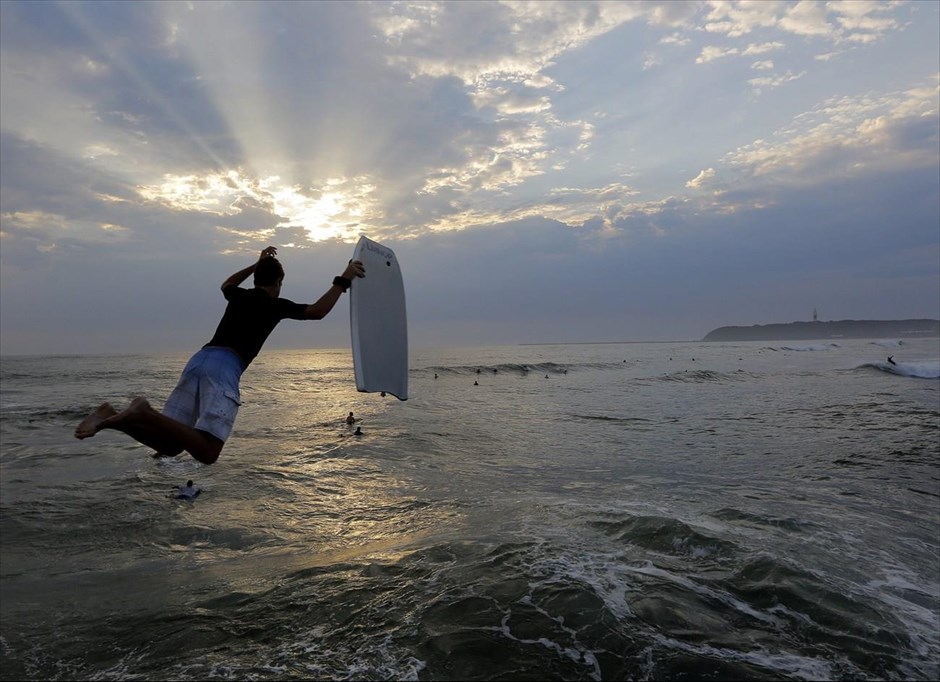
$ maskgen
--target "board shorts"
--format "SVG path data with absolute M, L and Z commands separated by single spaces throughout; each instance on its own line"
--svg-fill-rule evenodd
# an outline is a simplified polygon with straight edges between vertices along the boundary
M 224 442 L 230 435 L 241 403 L 239 381 L 244 368 L 240 357 L 230 349 L 218 347 L 208 347 L 202 349 L 192 356 L 183 371 L 176 387 L 166 401 L 162 413 L 169 418 L 208 433 Z

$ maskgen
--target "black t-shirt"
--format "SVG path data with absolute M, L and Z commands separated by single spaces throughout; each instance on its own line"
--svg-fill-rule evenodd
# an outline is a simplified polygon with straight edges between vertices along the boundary
M 237 352 L 246 368 L 257 355 L 268 336 L 282 319 L 305 320 L 306 306 L 283 298 L 273 298 L 261 289 L 243 289 L 235 285 L 229 285 L 222 292 L 229 303 L 212 339 L 203 347 L 220 346 L 231 348 Z

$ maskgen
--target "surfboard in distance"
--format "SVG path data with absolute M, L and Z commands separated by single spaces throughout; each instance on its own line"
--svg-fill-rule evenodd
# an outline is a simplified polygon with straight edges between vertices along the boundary
M 354 279 L 350 292 L 350 309 L 352 352 L 357 390 L 361 392 L 385 392 L 405 401 L 408 396 L 408 353 L 405 297 L 401 271 L 396 256 L 391 249 L 362 236 L 354 249 L 353 260 L 363 261 L 366 277 Z

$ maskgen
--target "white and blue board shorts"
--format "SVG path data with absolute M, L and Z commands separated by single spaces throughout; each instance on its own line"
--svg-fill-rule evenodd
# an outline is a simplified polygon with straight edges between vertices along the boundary
M 243 368 L 241 358 L 231 349 L 217 347 L 208 347 L 200 350 L 190 359 L 183 371 L 176 387 L 167 399 L 162 412 L 167 417 L 210 434 L 224 442 L 230 435 L 241 403 L 239 383 Z

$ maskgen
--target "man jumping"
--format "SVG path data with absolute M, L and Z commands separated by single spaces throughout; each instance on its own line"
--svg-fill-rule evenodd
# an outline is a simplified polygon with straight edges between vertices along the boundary
M 216 461 L 233 427 L 240 402 L 239 384 L 241 375 L 258 353 L 269 335 L 282 319 L 323 319 L 352 284 L 353 278 L 366 276 L 361 261 L 351 261 L 341 276 L 334 278 L 332 286 L 314 304 L 301 304 L 279 297 L 284 277 L 283 267 L 277 259 L 275 247 L 266 247 L 256 263 L 237 272 L 224 281 L 221 288 L 228 305 L 212 339 L 190 359 L 161 413 L 153 409 L 144 397 L 137 397 L 120 413 L 105 401 L 75 428 L 75 436 L 80 439 L 88 438 L 105 429 L 119 430 L 156 451 L 156 456 L 175 456 L 185 450 L 202 463 L 211 464 Z M 254 277 L 254 289 L 244 289 L 238 286 L 252 273 Z

